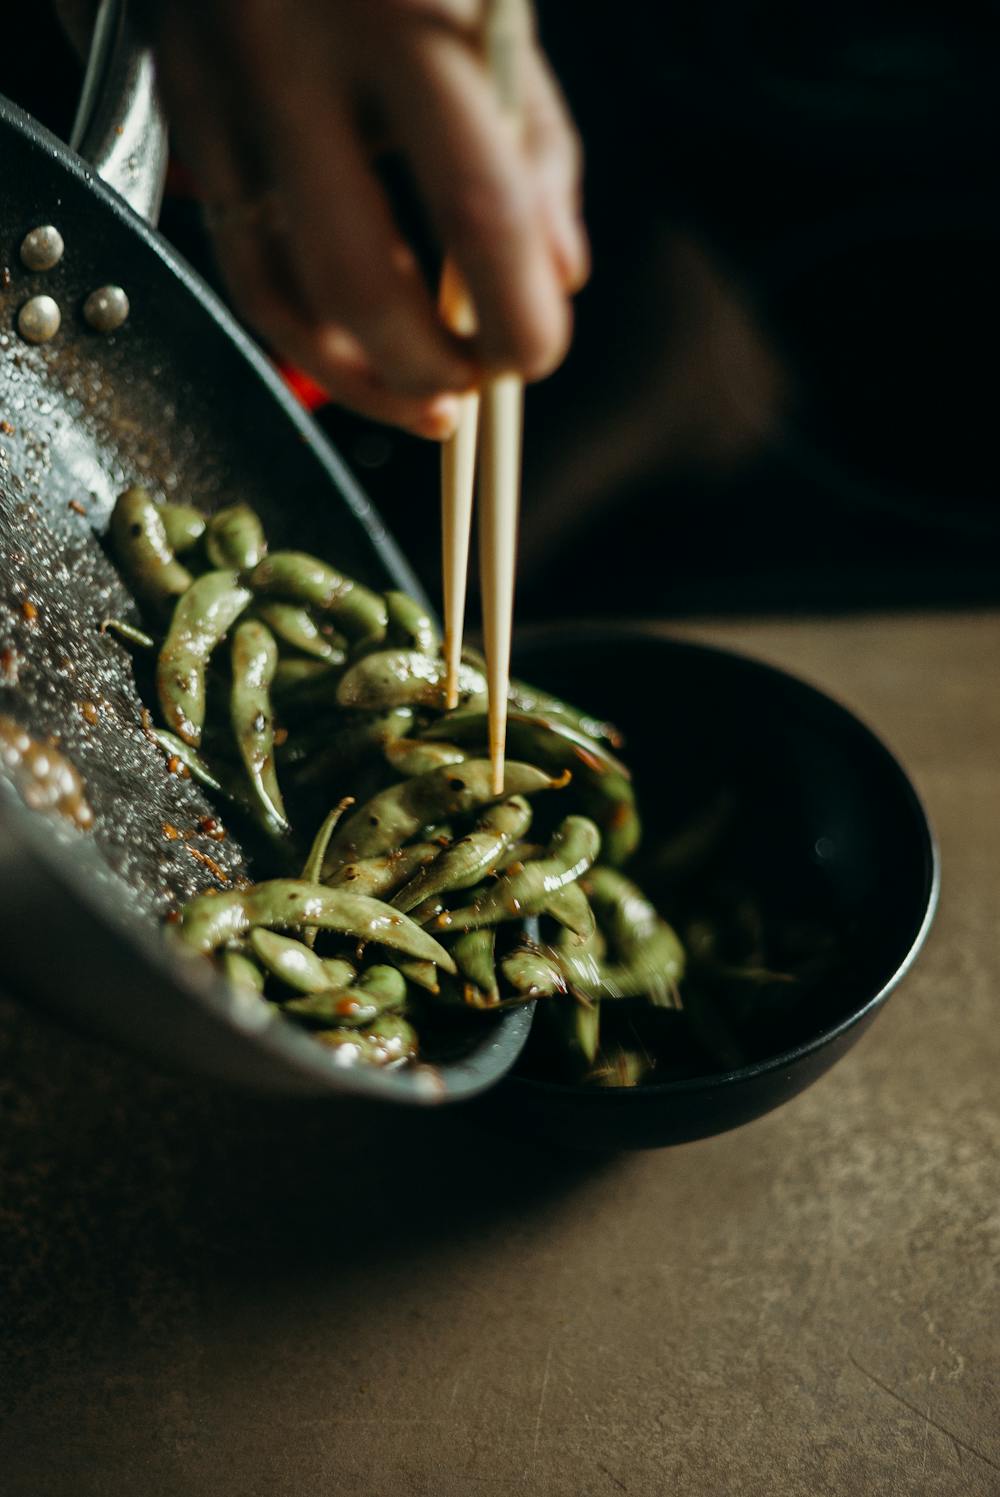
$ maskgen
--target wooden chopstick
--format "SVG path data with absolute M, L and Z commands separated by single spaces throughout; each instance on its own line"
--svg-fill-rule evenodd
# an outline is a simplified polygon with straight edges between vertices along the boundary
M 483 628 L 489 698 L 489 753 L 492 769 L 492 792 L 498 796 L 503 793 L 520 483 L 523 397 L 523 380 L 513 374 L 490 379 L 483 392 L 480 446 L 479 507 L 479 557 Z
M 467 581 L 469 547 L 478 433 L 480 472 L 479 560 L 489 704 L 489 750 L 494 794 L 503 794 L 506 732 L 518 520 L 523 414 L 523 381 L 516 375 L 503 375 L 487 381 L 481 398 L 482 418 L 480 428 L 480 397 L 474 392 L 462 396 L 455 434 L 443 444 L 441 468 L 442 560 L 446 707 L 457 706 Z M 520 120 L 521 84 L 518 65 L 524 33 L 531 27 L 531 0 L 490 0 L 484 28 L 485 55 L 503 110 L 516 125 Z M 468 334 L 476 330 L 475 310 L 460 277 L 451 262 L 445 262 L 439 299 L 443 316 L 453 331 Z
M 483 391 L 480 441 L 479 524 L 479 558 L 483 629 L 489 699 L 489 753 L 492 769 L 492 791 L 499 797 L 503 792 L 520 487 L 523 416 L 523 381 L 518 375 L 504 374 L 488 381 Z M 484 33 L 487 62 L 503 111 L 517 128 L 521 119 L 522 95 L 520 60 L 524 52 L 524 40 L 532 25 L 531 0 L 490 0 Z
M 455 433 L 442 444 L 441 471 L 442 575 L 446 679 L 445 694 L 447 709 L 452 709 L 458 705 L 458 679 L 462 651 L 480 399 L 477 391 L 460 396 L 458 421 Z M 475 315 L 466 289 L 453 265 L 447 260 L 442 275 L 440 302 L 442 314 L 448 326 L 458 334 L 472 334 L 475 330 Z

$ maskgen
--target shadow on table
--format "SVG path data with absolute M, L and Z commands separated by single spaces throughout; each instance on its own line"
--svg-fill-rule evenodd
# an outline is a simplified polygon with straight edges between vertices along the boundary
M 171 1297 L 197 1295 L 208 1305 L 218 1289 L 230 1305 L 299 1285 L 337 1285 L 338 1300 L 366 1293 L 375 1275 L 411 1261 L 415 1276 L 428 1255 L 482 1238 L 508 1218 L 524 1228 L 602 1170 L 608 1162 L 492 1133 L 473 1108 L 429 1114 L 356 1104 L 293 1104 L 262 1101 L 148 1071 L 142 1063 L 66 1032 L 46 1019 L 11 1004 L 0 1004 L 0 1085 L 6 1118 L 0 1137 L 4 1206 L 0 1216 L 0 1276 L 7 1287 L 0 1352 L 12 1369 L 11 1386 L 26 1394 L 78 1354 L 89 1336 L 108 1354 L 144 1322 L 162 1321 Z

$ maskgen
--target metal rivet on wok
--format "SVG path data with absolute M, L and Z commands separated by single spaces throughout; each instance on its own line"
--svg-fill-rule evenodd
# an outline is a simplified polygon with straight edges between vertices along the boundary
M 41 225 L 31 230 L 22 241 L 20 248 L 20 258 L 26 268 L 33 271 L 48 271 L 58 264 L 64 253 L 64 241 L 58 229 L 52 225 Z
M 128 317 L 130 309 L 128 297 L 121 287 L 114 285 L 107 285 L 94 290 L 86 299 L 83 305 L 83 316 L 88 325 L 94 330 L 101 333 L 110 333 L 122 326 Z
M 18 313 L 17 325 L 21 336 L 30 343 L 39 344 L 50 340 L 58 331 L 61 321 L 61 315 L 59 307 L 55 300 L 47 295 L 38 295 L 25 302 Z

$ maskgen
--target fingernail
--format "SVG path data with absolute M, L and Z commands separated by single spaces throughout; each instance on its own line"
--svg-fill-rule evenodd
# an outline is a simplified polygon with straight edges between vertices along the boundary
M 586 283 L 589 278 L 591 269 L 591 256 L 588 236 L 581 220 L 571 219 L 565 222 L 559 250 L 562 263 L 564 289 L 571 294 L 580 290 Z

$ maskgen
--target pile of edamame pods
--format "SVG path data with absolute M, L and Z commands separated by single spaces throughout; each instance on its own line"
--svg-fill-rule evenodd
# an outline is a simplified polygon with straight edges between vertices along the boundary
M 401 592 L 376 593 L 303 551 L 270 551 L 258 516 L 240 503 L 207 517 L 189 505 L 157 502 L 143 489 L 129 488 L 117 501 L 109 532 L 115 554 L 145 612 L 148 632 L 109 622 L 133 644 L 156 651 L 156 690 L 162 726 L 152 730 L 173 771 L 192 775 L 259 832 L 257 859 L 275 875 L 253 885 L 210 889 L 173 914 L 178 939 L 312 1033 L 343 1064 L 401 1065 L 415 1058 L 451 1019 L 541 999 L 542 1027 L 576 1080 L 632 1085 L 656 1068 L 647 1050 L 602 1043 L 602 1015 L 631 1006 L 678 1010 L 687 956 L 678 935 L 622 869 L 639 844 L 640 828 L 629 772 L 614 752 L 621 744 L 613 727 L 521 682 L 511 682 L 505 791 L 492 794 L 487 745 L 487 694 L 481 659 L 466 653 L 456 710 L 443 710 L 444 668 L 434 623 L 417 603 Z M 299 830 L 319 826 L 310 843 Z

